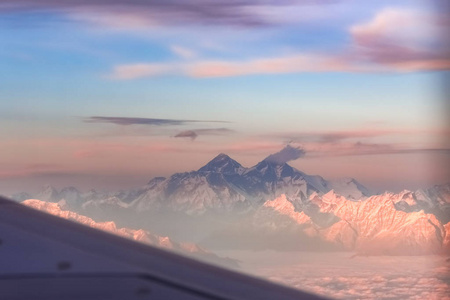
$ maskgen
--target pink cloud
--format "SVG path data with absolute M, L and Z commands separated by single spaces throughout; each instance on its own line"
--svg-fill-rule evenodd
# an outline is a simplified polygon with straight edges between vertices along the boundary
M 18 164 L 11 166 L 7 166 L 0 171 L 0 179 L 17 178 L 21 178 L 31 176 L 46 174 L 51 174 L 62 173 L 67 172 L 62 165 L 54 164 L 39 164 L 33 163 L 35 164 Z
M 112 73 L 108 77 L 112 79 L 125 80 L 135 79 L 144 77 L 148 77 L 162 75 L 173 73 L 176 73 L 178 68 L 176 65 L 168 64 L 153 64 L 140 63 L 136 64 L 131 64 L 121 65 L 115 66 Z
M 298 55 L 260 59 L 237 62 L 215 61 L 209 61 L 192 64 L 187 66 L 186 73 L 192 77 L 219 77 L 238 76 L 256 74 L 296 73 L 307 72 L 351 71 L 356 68 L 337 57 L 313 54 L 302 54 Z
M 123 80 L 174 74 L 197 78 L 241 76 L 259 74 L 299 73 L 308 72 L 407 72 L 450 69 L 450 55 L 449 51 L 450 39 L 445 36 L 450 20 L 446 15 L 416 10 L 397 8 L 392 8 L 381 11 L 368 21 L 349 27 L 351 42 L 343 52 L 331 54 L 327 53 L 298 53 L 290 55 L 267 57 L 238 61 L 216 60 L 198 60 L 186 62 L 154 63 L 143 63 L 119 65 L 113 68 L 110 78 Z M 175 48 L 175 52 L 184 57 L 193 58 L 189 50 Z
M 352 26 L 349 31 L 353 40 L 354 51 L 350 54 L 361 60 L 385 66 L 394 71 L 403 71 L 442 70 L 450 68 L 450 62 L 448 49 L 449 43 L 449 39 L 444 35 L 450 19 L 446 16 L 428 12 L 408 9 L 391 9 L 382 10 L 370 21 Z
M 116 66 L 108 77 L 113 79 L 124 80 L 173 74 L 182 75 L 197 78 L 222 77 L 241 76 L 259 74 L 298 73 L 305 72 L 352 72 L 371 71 L 365 66 L 359 66 L 339 56 L 331 56 L 305 53 L 296 55 L 288 56 L 267 58 L 244 61 L 198 61 L 187 63 L 156 64 L 150 63 L 133 64 Z

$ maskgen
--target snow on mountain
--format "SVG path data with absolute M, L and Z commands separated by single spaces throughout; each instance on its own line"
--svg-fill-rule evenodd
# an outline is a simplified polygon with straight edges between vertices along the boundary
M 20 193 L 16 193 L 10 196 L 10 198 L 18 202 L 21 202 L 28 199 L 32 198 L 32 197 L 29 193 L 23 192 L 18 192 Z
M 339 179 L 328 181 L 328 187 L 335 191 L 337 194 L 341 195 L 350 200 L 358 200 L 363 199 L 372 195 L 370 191 L 356 180 L 352 178 L 343 178 Z
M 311 218 L 303 212 L 297 212 L 294 206 L 291 202 L 287 200 L 286 196 L 284 194 L 273 200 L 266 201 L 262 207 L 270 208 L 283 215 L 287 216 L 298 224 L 312 224 Z
M 256 209 L 262 205 L 266 200 L 273 199 L 282 194 L 286 194 L 290 198 L 305 199 L 314 192 L 322 194 L 328 192 L 331 188 L 329 182 L 319 176 L 308 175 L 293 168 L 286 163 L 265 159 L 252 168 L 245 168 L 225 154 L 220 154 L 197 171 L 182 173 L 177 173 L 167 178 L 157 177 L 153 179 L 140 191 L 130 205 L 138 211 L 161 210 L 181 211 L 191 215 L 200 215 L 210 212 L 219 213 L 242 212 Z M 336 182 L 335 187 L 354 197 L 359 194 L 368 195 L 367 189 L 354 180 L 350 180 L 339 186 Z
M 131 205 L 129 204 L 124 202 L 119 199 L 120 198 L 114 197 L 106 197 L 108 198 L 103 198 L 92 200 L 85 201 L 81 206 L 83 210 L 92 210 L 94 207 L 99 208 L 104 208 L 105 206 L 109 206 L 121 208 L 127 208 Z
M 450 253 L 450 222 L 446 224 L 445 223 L 444 228 L 446 233 L 445 237 L 443 241 L 444 253 Z
M 245 203 L 245 197 L 235 190 L 226 179 L 224 174 L 213 172 L 195 172 L 179 173 L 175 174 L 163 181 L 148 187 L 130 204 L 138 211 L 155 210 L 164 208 L 177 212 L 182 211 L 189 215 L 201 215 L 208 211 L 223 212 L 228 212 L 235 211 L 240 208 L 249 206 Z
M 36 198 L 44 201 L 53 202 L 57 202 L 60 200 L 61 200 L 58 192 L 55 188 L 49 185 L 48 185 L 44 187 L 43 190 L 36 195 Z
M 284 251 L 288 250 L 321 251 L 330 251 L 340 249 L 333 244 L 323 240 L 317 236 L 313 220 L 303 211 L 297 211 L 292 203 L 284 194 L 272 200 L 267 201 L 253 213 L 241 219 L 231 223 L 226 227 L 213 232 L 201 242 L 210 248 L 221 249 L 226 249 L 279 250 Z
M 22 202 L 25 205 L 33 208 L 62 218 L 80 223 L 88 226 L 94 228 L 106 231 L 125 237 L 160 247 L 165 247 L 169 243 L 161 244 L 160 241 L 161 237 L 154 235 L 147 231 L 124 228 L 117 228 L 115 223 L 111 221 L 109 222 L 97 222 L 90 218 L 65 209 L 63 203 L 54 203 L 42 201 L 35 199 L 29 199 Z M 171 249 L 174 247 L 167 247 Z
M 230 158 L 228 155 L 221 153 L 208 163 L 197 171 L 202 172 L 212 172 L 224 174 L 242 174 L 245 170 L 245 168 L 241 166 L 238 162 Z
M 286 216 L 300 225 L 311 224 L 303 230 L 309 234 L 313 232 L 325 241 L 340 245 L 345 249 L 367 254 L 385 254 L 408 255 L 442 253 L 449 244 L 450 234 L 449 229 L 450 223 L 444 225 L 432 214 L 427 214 L 423 210 L 415 212 L 406 212 L 396 209 L 395 203 L 401 199 L 405 199 L 405 195 L 410 196 L 406 191 L 398 194 L 388 193 L 373 196 L 363 201 L 351 201 L 331 191 L 323 196 L 316 194 L 311 197 L 310 202 L 319 208 L 319 212 L 327 216 L 331 214 L 337 217 L 337 221 L 327 226 L 322 226 L 305 211 L 299 212 L 293 210 L 294 206 L 283 196 L 265 203 L 264 207 L 269 207 L 281 215 Z
M 59 192 L 54 188 L 49 186 L 33 198 L 54 202 L 64 199 L 71 210 L 88 214 L 92 210 L 96 210 L 101 207 L 110 211 L 128 209 L 140 212 L 150 211 L 154 212 L 163 211 L 182 212 L 191 216 L 213 213 L 225 214 L 234 213 L 246 213 L 257 209 L 267 200 L 275 198 L 282 194 L 286 194 L 290 198 L 305 199 L 313 193 L 324 194 L 332 188 L 331 183 L 319 176 L 306 174 L 289 166 L 285 161 L 300 154 L 298 149 L 290 147 L 285 152 L 281 151 L 275 156 L 270 156 L 253 167 L 246 168 L 225 154 L 220 154 L 197 171 L 174 174 L 168 178 L 156 177 L 151 180 L 142 188 L 114 193 L 101 193 L 93 190 L 84 194 L 72 187 L 64 188 Z M 354 180 L 332 185 L 347 196 L 366 195 L 366 189 Z
M 436 199 L 439 204 L 442 205 L 450 205 L 450 182 L 446 184 L 440 185 L 436 185 L 426 191 L 427 196 L 432 199 Z
M 398 194 L 393 200 L 397 209 L 407 212 L 421 211 L 422 210 L 428 213 L 434 214 L 443 224 L 450 222 L 450 184 L 445 184 L 443 185 L 437 185 L 427 190 L 420 189 L 414 192 L 405 190 Z
M 246 200 L 239 192 L 235 191 L 226 179 L 225 174 L 208 172 L 204 174 L 200 172 L 189 172 L 191 173 L 177 174 L 169 179 L 167 183 L 167 187 L 166 191 L 169 196 L 169 202 L 173 209 L 182 210 L 186 211 L 188 214 L 199 213 L 201 214 L 207 210 L 226 211 L 233 211 L 236 205 Z
M 255 166 L 246 170 L 240 178 L 236 178 L 233 183 L 250 196 L 264 200 L 275 197 L 282 194 L 286 194 L 291 197 L 305 198 L 313 192 L 325 192 L 329 190 L 326 186 L 327 184 L 325 180 L 319 176 L 309 176 L 293 168 L 287 164 L 280 164 L 270 161 L 264 160 Z
M 83 202 L 83 198 L 80 192 L 76 188 L 71 186 L 65 187 L 59 191 L 52 186 L 46 184 L 39 193 L 35 195 L 35 198 L 42 200 L 42 201 L 53 202 L 55 203 L 64 199 L 68 205 L 75 207 L 79 206 Z M 31 197 L 30 194 L 28 198 L 22 200 L 30 199 Z
M 174 174 L 168 177 L 155 177 L 141 188 L 112 193 L 92 191 L 83 194 L 73 187 L 64 188 L 60 192 L 48 185 L 34 197 L 26 194 L 17 195 L 21 200 L 32 197 L 58 205 L 62 208 L 99 220 L 113 220 L 125 227 L 135 227 L 149 229 L 162 235 L 177 236 L 188 236 L 192 239 L 201 240 L 218 230 L 230 238 L 240 235 L 240 244 L 256 232 L 262 236 L 271 234 L 271 241 L 252 240 L 257 244 L 267 247 L 282 247 L 275 245 L 301 235 L 303 240 L 297 243 L 315 243 L 324 246 L 316 240 L 309 240 L 304 237 L 313 237 L 344 249 L 355 250 L 363 253 L 410 254 L 435 253 L 449 243 L 450 201 L 450 184 L 435 186 L 429 189 L 371 196 L 370 191 L 353 178 L 346 178 L 328 181 L 319 176 L 306 174 L 288 165 L 286 161 L 301 154 L 294 148 L 263 160 L 251 168 L 246 168 L 225 154 L 220 154 L 197 171 Z M 233 233 L 227 235 L 226 231 L 230 224 L 234 224 Z
M 60 200 L 64 200 L 71 206 L 77 206 L 81 205 L 82 201 L 81 193 L 74 187 L 65 187 L 60 191 L 58 195 Z
M 29 199 L 22 202 L 26 206 L 69 220 L 94 228 L 105 231 L 127 238 L 131 239 L 158 247 L 178 252 L 184 254 L 196 257 L 203 260 L 224 264 L 227 264 L 231 266 L 236 266 L 236 262 L 230 259 L 225 258 L 221 258 L 193 243 L 179 243 L 172 240 L 168 237 L 159 236 L 148 231 L 140 229 L 138 230 L 127 228 L 118 228 L 115 223 L 111 221 L 107 222 L 97 222 L 90 218 L 65 209 L 63 205 L 64 201 L 57 203 L 48 202 L 35 199 Z

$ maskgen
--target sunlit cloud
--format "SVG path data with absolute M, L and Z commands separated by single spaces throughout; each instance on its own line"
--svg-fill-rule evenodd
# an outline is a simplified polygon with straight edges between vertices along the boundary
M 205 77 L 222 77 L 264 74 L 298 73 L 309 72 L 349 72 L 358 71 L 357 67 L 350 64 L 339 57 L 316 54 L 299 54 L 301 55 L 286 56 L 251 60 L 238 62 L 216 61 L 206 61 L 188 65 L 184 69 L 188 76 L 200 78 Z
M 450 40 L 445 34 L 450 22 L 450 18 L 444 14 L 431 13 L 426 11 L 401 8 L 386 9 L 376 14 L 374 18 L 365 23 L 357 24 L 351 27 L 349 31 L 353 40 L 354 52 L 357 57 L 364 60 L 388 66 L 398 71 L 443 70 L 450 68 L 449 50 Z
M 367 21 L 352 25 L 347 29 L 351 41 L 342 51 L 334 53 L 304 52 L 268 57 L 253 58 L 242 60 L 204 59 L 198 58 L 194 61 L 184 62 L 150 63 L 121 64 L 114 66 L 108 77 L 121 80 L 133 79 L 157 76 L 178 75 L 196 78 L 225 77 L 270 74 L 297 73 L 332 72 L 368 73 L 381 72 L 407 72 L 441 70 L 450 69 L 449 49 L 450 39 L 442 36 L 450 22 L 447 16 L 424 11 L 398 8 L 393 8 L 380 11 Z M 186 49 L 178 49 L 179 55 L 186 58 L 194 56 Z
M 268 58 L 247 60 L 248 61 L 226 61 L 222 60 L 208 61 L 199 61 L 187 63 L 147 64 L 143 63 L 135 64 L 116 65 L 108 77 L 114 79 L 124 80 L 167 75 L 180 75 L 197 78 L 222 77 L 243 76 L 247 75 L 270 74 L 313 72 L 356 72 L 371 71 L 368 67 L 353 65 L 340 57 L 312 54 L 302 54 L 298 55 Z
M 259 59 L 255 59 L 244 61 L 226 61 L 222 60 L 210 61 L 200 61 L 188 63 L 171 63 L 165 64 L 145 63 L 117 65 L 108 76 L 110 79 L 126 80 L 150 77 L 172 75 L 179 75 L 196 78 L 233 77 L 237 76 L 283 74 L 296 73 L 324 73 L 333 72 L 356 73 L 397 72 L 405 72 L 435 70 L 443 70 L 450 69 L 450 59 L 428 57 L 407 60 L 401 59 L 397 60 L 391 60 L 387 62 L 373 60 L 363 61 L 358 61 L 357 57 L 351 57 L 347 54 L 339 55 L 298 54 L 299 55 L 276 57 Z

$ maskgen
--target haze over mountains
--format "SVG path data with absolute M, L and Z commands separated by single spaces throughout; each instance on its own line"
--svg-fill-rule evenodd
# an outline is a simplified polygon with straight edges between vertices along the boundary
M 156 177 L 139 189 L 111 193 L 91 191 L 83 194 L 71 186 L 58 191 L 50 185 L 36 195 L 18 194 L 14 196 L 18 201 L 34 198 L 44 201 L 63 203 L 66 208 L 99 221 L 114 221 L 119 226 L 145 229 L 160 235 L 167 235 L 178 240 L 199 242 L 209 248 L 224 249 L 263 249 L 348 250 L 366 254 L 417 254 L 442 253 L 450 247 L 450 185 L 436 186 L 426 190 L 406 191 L 396 194 L 387 192 L 381 195 L 374 195 L 357 180 L 350 178 L 329 181 L 319 176 L 306 174 L 290 166 L 286 162 L 302 155 L 299 149 L 288 146 L 281 151 L 268 157 L 253 167 L 246 168 L 225 154 L 220 154 L 197 171 L 174 174 L 168 178 Z

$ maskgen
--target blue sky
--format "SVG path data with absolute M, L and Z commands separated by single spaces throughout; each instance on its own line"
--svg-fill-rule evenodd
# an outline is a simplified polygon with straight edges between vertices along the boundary
M 443 34 L 449 21 L 439 1 L 376 1 L 363 3 L 355 0 L 327 1 L 260 1 L 157 1 L 142 4 L 138 1 L 97 0 L 93 1 L 45 0 L 41 2 L 0 0 L 0 126 L 9 129 L 0 133 L 4 151 L 1 159 L 0 188 L 37 186 L 47 182 L 62 185 L 76 183 L 85 188 L 121 188 L 146 182 L 148 177 L 195 169 L 220 152 L 227 152 L 249 166 L 290 142 L 308 152 L 305 158 L 292 163 L 298 168 L 327 177 L 357 176 L 370 187 L 414 188 L 445 181 L 449 175 L 442 166 L 448 159 L 448 131 L 439 81 L 449 68 L 448 39 Z M 224 121 L 228 123 L 202 122 L 172 126 L 99 124 L 86 122 L 92 116 L 205 121 Z M 425 176 L 411 175 L 410 168 L 392 176 L 382 171 L 370 172 L 370 163 L 376 155 L 378 165 L 383 159 L 413 163 L 420 153 Z M 365 172 L 356 166 L 341 168 L 347 157 L 358 157 Z M 196 139 L 173 137 L 186 130 L 198 132 Z M 323 138 L 327 133 L 340 137 L 331 141 Z M 107 152 L 105 161 L 94 157 Z M 79 180 L 87 174 L 96 180 Z M 144 168 L 141 158 L 149 161 Z

